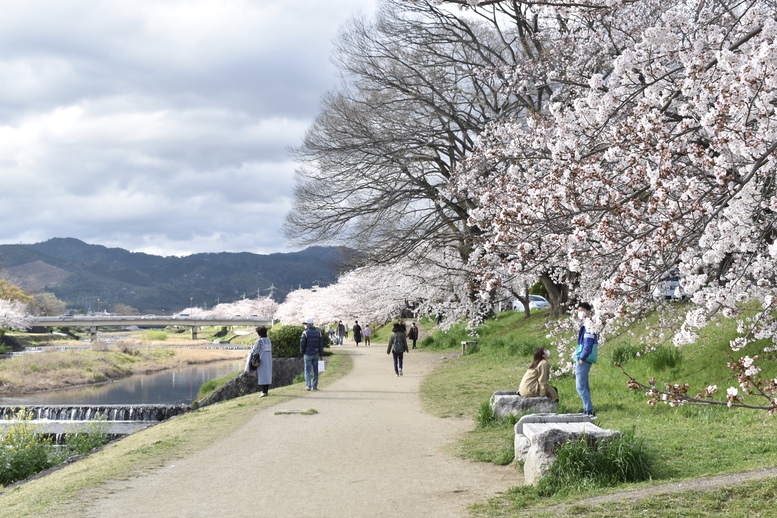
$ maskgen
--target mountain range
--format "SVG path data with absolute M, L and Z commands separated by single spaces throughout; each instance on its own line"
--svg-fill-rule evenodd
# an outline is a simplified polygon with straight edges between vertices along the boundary
M 0 245 L 0 269 L 8 280 L 31 295 L 49 291 L 68 304 L 68 309 L 79 311 L 106 309 L 118 303 L 136 308 L 142 313 L 177 312 L 191 304 L 205 308 L 246 297 L 271 296 L 281 303 L 288 292 L 301 287 L 324 286 L 334 282 L 346 263 L 347 250 L 334 247 L 313 247 L 297 252 L 261 255 L 250 253 L 204 253 L 181 257 L 164 257 L 90 244 L 71 238 L 56 238 L 36 244 Z

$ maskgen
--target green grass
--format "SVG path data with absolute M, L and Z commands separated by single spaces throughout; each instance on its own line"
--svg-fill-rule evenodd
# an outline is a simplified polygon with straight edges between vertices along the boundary
M 763 411 L 692 405 L 673 408 L 666 405 L 648 406 L 646 396 L 626 388 L 628 379 L 612 362 L 619 360 L 631 375 L 644 383 L 654 375 L 660 383 L 690 383 L 689 394 L 694 395 L 709 385 L 717 384 L 723 396 L 727 387 L 739 385 L 726 366 L 730 349 L 727 342 L 734 336 L 735 324 L 729 321 L 721 321 L 702 331 L 699 342 L 679 349 L 667 344 L 652 353 L 644 354 L 643 327 L 635 325 L 633 334 L 623 334 L 600 346 L 599 361 L 591 370 L 590 383 L 599 426 L 624 431 L 633 430 L 633 439 L 648 448 L 656 460 L 653 483 L 620 483 L 617 487 L 622 489 L 716 474 L 738 472 L 777 464 L 777 439 L 775 418 Z M 476 423 L 484 421 L 482 405 L 494 391 L 516 389 L 531 360 L 530 351 L 535 347 L 549 345 L 545 315 L 536 313 L 526 320 L 521 313 L 505 312 L 485 324 L 479 331 L 477 351 L 467 355 L 453 354 L 422 384 L 421 391 L 425 408 L 437 416 L 473 418 Z M 478 516 L 513 516 L 535 506 L 568 501 L 611 491 L 599 483 L 574 490 L 574 495 L 539 496 L 535 488 L 516 489 L 477 509 Z M 506 440 L 512 440 L 512 429 L 506 425 L 502 431 L 495 425 L 482 425 L 460 439 L 457 450 L 462 457 L 497 463 L 505 457 Z M 551 380 L 560 393 L 559 413 L 578 413 L 582 407 L 571 374 Z M 464 333 L 464 326 L 456 326 L 448 333 L 437 333 L 423 344 L 425 348 L 461 353 L 459 342 Z M 773 359 L 761 365 L 767 378 L 777 376 L 777 367 Z M 758 354 L 756 346 L 748 346 L 733 357 Z M 552 349 L 551 365 L 560 362 L 556 351 Z
M 200 386 L 196 400 L 200 400 L 238 376 L 241 372 L 238 371 L 227 375 L 220 378 L 211 379 L 207 380 Z

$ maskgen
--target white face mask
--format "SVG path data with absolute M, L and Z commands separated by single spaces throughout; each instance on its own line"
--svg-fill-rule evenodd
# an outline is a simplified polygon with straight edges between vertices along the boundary
M 586 312 L 584 311 L 578 311 L 577 315 L 578 315 L 579 320 L 584 320 L 586 317 Z

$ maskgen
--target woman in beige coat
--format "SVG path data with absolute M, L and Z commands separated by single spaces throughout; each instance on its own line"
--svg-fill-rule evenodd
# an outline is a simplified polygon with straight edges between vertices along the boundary
M 533 362 L 528 370 L 524 375 L 521 381 L 519 389 L 519 395 L 526 397 L 547 397 L 558 402 L 558 393 L 556 388 L 548 384 L 549 376 L 549 366 L 548 359 L 550 355 L 549 350 L 542 348 L 538 348 L 534 350 L 533 358 Z

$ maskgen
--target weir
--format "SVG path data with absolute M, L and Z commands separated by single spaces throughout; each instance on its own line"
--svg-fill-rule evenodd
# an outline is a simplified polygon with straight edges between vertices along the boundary
M 41 434 L 52 437 L 58 443 L 63 442 L 65 434 L 74 433 L 89 432 L 97 421 L 102 422 L 105 431 L 113 439 L 127 435 L 190 410 L 191 406 L 187 404 L 173 405 L 151 404 L 153 405 L 41 405 L 19 406 L 0 406 L 0 435 L 4 434 L 5 430 L 18 422 L 16 418 L 19 412 L 26 410 L 31 417 L 29 422 Z
M 108 421 L 131 421 L 158 422 L 186 412 L 192 408 L 187 404 L 172 405 L 156 404 L 141 404 L 139 405 L 32 405 L 0 406 L 0 416 L 4 419 L 13 419 L 19 411 L 25 410 L 32 415 L 33 420 L 55 420 L 86 421 L 103 418 Z

